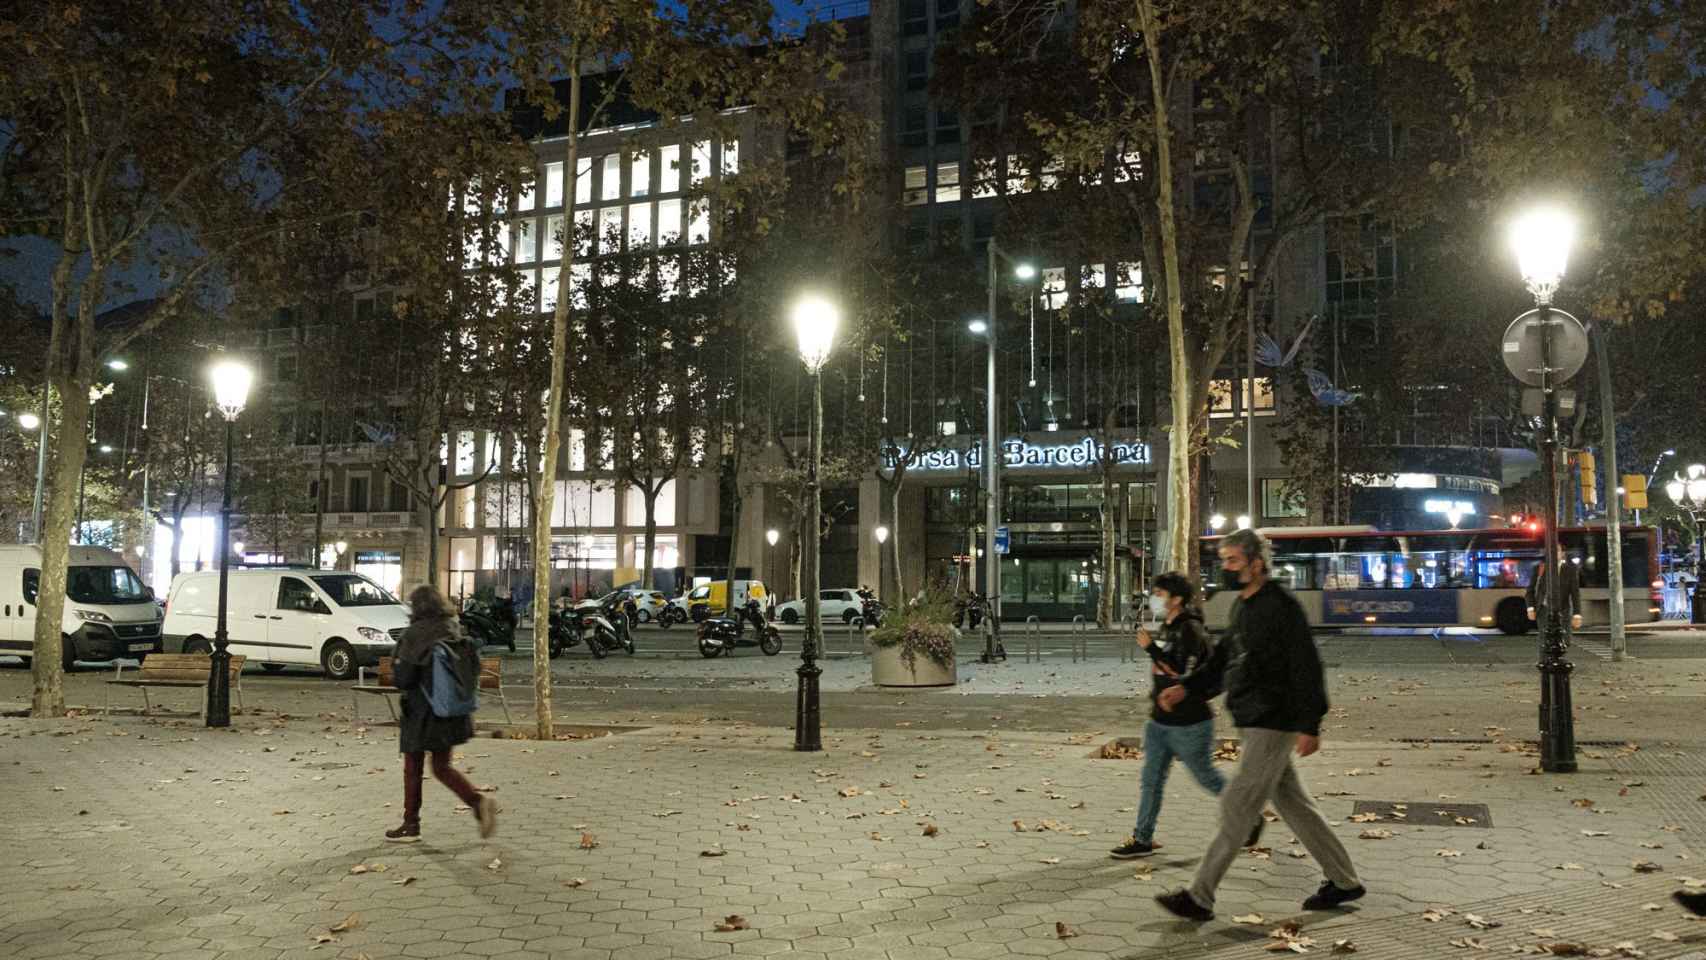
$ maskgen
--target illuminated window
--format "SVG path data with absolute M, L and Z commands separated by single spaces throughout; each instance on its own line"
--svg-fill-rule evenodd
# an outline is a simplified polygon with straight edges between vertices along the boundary
M 679 293 L 681 267 L 679 257 L 675 255 L 666 255 L 658 258 L 657 264 L 659 295 L 661 299 L 668 300 L 674 299 Z
M 691 202 L 689 209 L 689 243 L 694 244 L 700 244 L 708 242 L 710 238 L 709 217 L 709 206 L 708 201 L 702 199 Z
M 726 176 L 732 176 L 738 174 L 739 164 L 739 145 L 738 140 L 729 140 L 722 145 L 722 164 L 721 175 Z
M 678 199 L 659 200 L 657 215 L 657 239 L 660 246 L 679 242 L 682 228 L 682 201 Z
M 539 297 L 539 307 L 542 312 L 551 312 L 555 310 L 558 296 L 559 286 L 560 267 L 542 267 L 541 274 L 541 285 Z
M 1116 265 L 1115 282 L 1115 297 L 1118 302 L 1127 303 L 1143 302 L 1143 289 L 1141 263 L 1120 263 Z
M 574 309 L 585 309 L 588 303 L 587 291 L 592 281 L 592 271 L 591 264 L 583 261 L 574 263 L 571 268 L 570 277 L 570 307 Z
M 673 193 L 680 190 L 680 153 L 681 149 L 679 145 L 669 145 L 661 148 L 659 153 L 660 163 L 659 169 L 660 175 L 659 192 L 664 193 Z
M 1042 270 L 1039 292 L 1041 305 L 1046 309 L 1059 309 L 1065 306 L 1067 300 L 1065 268 L 1055 267 Z
M 1115 156 L 1114 163 L 1113 178 L 1114 182 L 1126 182 L 1131 180 L 1136 176 L 1141 176 L 1142 167 L 1139 153 L 1134 151 Z
M 1272 414 L 1276 410 L 1273 380 L 1268 377 L 1258 377 L 1254 379 L 1255 391 L 1255 400 L 1253 408 L 1256 415 Z M 1249 404 L 1249 379 L 1242 379 L 1242 391 L 1244 403 Z
M 596 210 L 588 209 L 577 209 L 575 213 L 575 256 L 580 257 L 590 256 L 597 244 Z
M 1231 381 L 1226 379 L 1217 379 L 1211 381 L 1209 388 L 1209 413 L 1211 417 L 1222 418 L 1233 417 L 1236 413 L 1234 398 L 1234 392 Z
M 621 155 L 613 153 L 605 156 L 602 162 L 600 193 L 600 200 L 613 200 L 621 197 Z
M 958 162 L 937 163 L 936 170 L 936 178 L 935 201 L 939 203 L 957 202 L 961 198 L 960 179 L 960 168 Z
M 630 197 L 640 197 L 647 196 L 650 191 L 650 154 L 643 151 L 634 153 L 630 165 Z
M 692 144 L 690 185 L 696 186 L 709 176 L 711 169 L 711 145 L 709 141 L 702 141 Z
M 584 429 L 576 427 L 569 429 L 567 447 L 567 461 L 569 470 L 578 472 L 586 470 L 586 435 Z
M 1089 264 L 1085 269 L 1083 279 L 1084 286 L 1097 289 L 1105 289 L 1106 283 L 1106 269 L 1104 264 Z
M 592 200 L 592 181 L 593 159 L 588 157 L 577 157 L 577 173 L 575 185 L 575 202 L 577 206 L 584 206 L 590 204 Z
M 536 246 L 535 229 L 537 221 L 529 219 L 515 222 L 512 240 L 515 250 L 515 259 L 517 263 L 526 263 L 533 262 L 536 258 Z
M 1064 167 L 1064 160 L 1059 157 L 1052 157 L 1043 164 L 1040 180 L 1041 189 L 1047 190 L 1058 188 L 1061 176 Z
M 563 232 L 565 220 L 561 214 L 547 218 L 544 240 L 544 248 L 541 259 L 550 260 L 561 260 L 564 243 Z
M 545 194 L 545 208 L 559 207 L 563 205 L 563 175 L 564 165 L 560 162 L 545 164 L 546 189 Z
M 455 453 L 455 474 L 461 476 L 473 474 L 476 454 L 475 437 L 474 431 L 470 430 L 458 431 Z
M 517 185 L 517 211 L 522 212 L 527 212 L 534 209 L 536 184 L 533 178 L 524 174 L 525 178 Z
M 924 204 L 928 201 L 927 178 L 927 167 L 923 165 L 908 166 L 905 171 L 905 180 L 904 201 L 905 205 L 919 205 Z
M 599 212 L 598 237 L 598 249 L 603 255 L 619 252 L 621 240 L 622 216 L 622 207 L 603 207 Z
M 650 203 L 630 204 L 628 210 L 628 242 L 631 248 L 650 246 L 652 241 L 651 207 Z
M 1027 166 L 1018 155 L 1007 155 L 1007 172 L 1005 184 L 1007 194 L 1018 194 L 1026 192 L 1031 188 L 1029 182 L 1029 171 Z
M 500 223 L 495 225 L 496 246 L 496 262 L 503 263 L 509 261 L 512 248 L 512 225 L 508 223 Z

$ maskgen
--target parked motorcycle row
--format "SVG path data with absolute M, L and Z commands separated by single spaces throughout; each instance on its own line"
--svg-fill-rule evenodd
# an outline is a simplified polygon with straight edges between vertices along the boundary
M 565 610 L 553 610 L 550 616 L 549 631 L 549 656 L 554 659 L 573 647 L 584 643 L 594 658 L 601 659 L 617 649 L 632 655 L 635 651 L 631 625 L 635 618 L 635 603 L 625 594 L 612 594 L 604 602 L 594 599 L 583 600 Z

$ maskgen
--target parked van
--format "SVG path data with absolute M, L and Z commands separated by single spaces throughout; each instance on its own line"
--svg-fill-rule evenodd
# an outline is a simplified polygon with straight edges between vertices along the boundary
M 724 612 L 727 608 L 728 580 L 716 580 L 698 585 L 683 596 L 675 598 L 671 603 L 684 611 L 693 622 L 698 622 L 710 615 Z M 764 584 L 758 580 L 734 580 L 736 609 L 744 606 L 748 599 L 757 599 L 762 606 L 767 603 L 768 594 Z
M 63 665 L 68 671 L 76 660 L 108 661 L 125 655 L 139 660 L 161 649 L 161 616 L 153 595 L 119 553 L 104 548 L 70 545 L 65 599 L 61 625 Z M 0 652 L 21 656 L 28 665 L 32 657 L 42 565 L 40 545 L 0 545 Z
M 358 573 L 300 568 L 236 569 L 228 572 L 227 627 L 228 649 L 275 672 L 289 665 L 317 665 L 334 680 L 354 679 L 358 666 L 374 666 L 381 657 L 390 656 L 408 621 L 407 608 L 382 587 Z M 218 571 L 183 572 L 171 584 L 164 625 L 164 649 L 168 652 L 211 652 L 218 611 Z

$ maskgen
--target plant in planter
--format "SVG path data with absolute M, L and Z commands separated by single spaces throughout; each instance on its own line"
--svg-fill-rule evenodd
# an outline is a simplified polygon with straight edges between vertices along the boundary
M 896 656 L 916 682 L 918 678 L 920 656 L 937 669 L 925 671 L 936 678 L 933 683 L 953 683 L 956 633 L 951 625 L 953 605 L 951 601 L 937 596 L 926 596 L 921 602 L 893 611 L 881 626 L 870 633 L 869 640 L 875 650 Z M 945 670 L 946 678 L 939 678 Z

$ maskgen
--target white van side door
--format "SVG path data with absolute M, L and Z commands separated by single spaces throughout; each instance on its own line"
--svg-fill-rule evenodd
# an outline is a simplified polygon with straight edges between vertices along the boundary
M 320 659 L 320 642 L 332 617 L 332 611 L 305 579 L 290 575 L 279 576 L 274 608 L 268 611 L 268 656 L 274 662 L 317 665 Z

